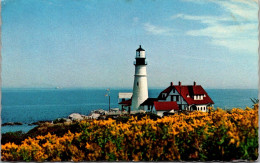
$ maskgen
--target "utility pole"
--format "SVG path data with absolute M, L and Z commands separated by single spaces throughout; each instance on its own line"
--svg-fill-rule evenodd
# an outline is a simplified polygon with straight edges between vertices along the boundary
M 110 88 L 106 90 L 107 92 L 108 93 L 104 96 L 108 96 L 109 98 L 109 113 L 110 111 Z

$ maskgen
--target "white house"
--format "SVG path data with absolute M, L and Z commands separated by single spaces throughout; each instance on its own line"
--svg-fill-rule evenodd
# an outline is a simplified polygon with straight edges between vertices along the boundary
M 131 100 L 133 93 L 129 92 L 131 93 L 127 92 L 119 92 L 118 97 L 119 109 L 122 111 L 128 111 L 130 109 L 131 105 Z
M 178 83 L 178 85 L 173 85 L 172 81 L 169 87 L 168 87 L 159 94 L 158 98 L 149 98 L 145 101 L 141 105 L 145 111 L 155 112 L 159 115 L 162 115 L 162 112 L 168 112 L 170 106 L 167 105 L 172 105 L 175 111 L 178 110 L 194 111 L 198 111 L 207 112 L 209 106 L 213 106 L 214 103 L 207 93 L 202 87 L 201 85 L 196 85 L 195 81 L 193 85 L 181 85 L 181 82 Z M 173 103 L 162 104 L 165 102 L 175 102 Z M 163 111 L 162 107 L 166 107 Z M 177 110 L 176 106 L 177 104 L 178 108 Z M 159 104 L 158 106 L 158 102 L 160 102 Z M 156 107 L 157 104 L 157 109 Z

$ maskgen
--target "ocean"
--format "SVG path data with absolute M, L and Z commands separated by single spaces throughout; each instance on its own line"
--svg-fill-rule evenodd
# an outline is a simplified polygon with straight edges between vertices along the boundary
M 39 121 L 52 120 L 63 117 L 67 117 L 70 113 L 78 113 L 88 115 L 93 110 L 101 108 L 101 109 L 108 110 L 109 97 L 105 96 L 107 89 L 6 89 L 2 89 L 2 109 L 1 113 L 2 123 L 11 122 L 21 122 L 24 124 L 19 126 L 4 126 L 0 128 L 2 133 L 21 130 L 26 132 L 36 126 L 29 126 L 28 124 Z M 251 102 L 250 98 L 258 98 L 258 89 L 205 89 L 214 102 L 214 108 L 219 107 L 225 109 L 240 108 L 244 108 L 247 106 L 251 107 L 253 103 Z M 111 108 L 115 108 L 118 107 L 118 92 L 131 92 L 131 89 L 110 89 L 111 104 Z M 163 89 L 149 89 L 149 97 L 157 97 Z

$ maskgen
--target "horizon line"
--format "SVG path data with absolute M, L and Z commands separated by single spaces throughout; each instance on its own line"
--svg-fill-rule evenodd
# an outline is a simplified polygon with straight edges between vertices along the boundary
M 111 89 L 109 90 L 114 89 L 134 89 L 131 87 L 1 87 L 1 89 L 55 89 L 59 90 L 66 89 Z M 235 88 L 219 87 L 202 87 L 205 89 L 257 89 L 257 90 L 260 88 Z M 168 86 L 164 87 L 150 87 L 150 89 L 164 89 L 168 87 Z M 148 89 L 149 91 L 149 88 Z

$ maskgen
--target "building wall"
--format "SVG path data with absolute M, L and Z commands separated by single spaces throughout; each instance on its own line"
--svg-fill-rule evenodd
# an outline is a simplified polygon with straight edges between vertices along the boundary
M 185 100 L 184 100 L 182 96 L 180 96 L 180 95 L 177 91 L 176 89 L 174 93 L 173 90 L 169 93 L 169 95 L 166 99 L 166 101 L 171 101 L 171 96 L 175 96 L 173 98 L 173 101 L 176 101 L 178 105 L 181 104 L 187 104 Z M 177 97 L 176 96 L 179 96 L 179 100 L 177 102 L 176 99 Z
M 135 70 L 135 76 L 146 76 L 147 75 L 146 66 L 147 65 L 136 65 Z
M 164 115 L 162 114 L 166 111 L 157 111 L 156 114 L 161 117 Z
M 151 109 L 151 106 L 149 111 L 148 109 L 148 105 L 145 105 L 142 107 L 144 111 L 149 112 L 155 113 L 156 111 L 154 106 L 153 105 Z
M 141 103 L 142 104 L 148 97 L 148 88 L 146 72 L 146 65 L 139 65 L 135 67 L 135 75 L 133 89 L 132 106 L 132 110 L 138 110 Z
M 180 95 L 176 89 L 173 89 L 176 91 L 171 90 L 171 91 L 167 97 L 166 100 L 157 100 L 161 102 L 168 101 L 172 101 L 171 98 L 172 95 L 173 97 L 173 101 L 174 101 L 178 102 L 177 103 L 178 105 L 182 105 L 182 109 L 181 107 L 182 110 L 186 110 L 186 109 L 188 106 L 187 102 L 184 100 L 182 96 L 180 96 Z M 179 100 L 177 101 L 176 100 L 178 99 L 176 99 L 177 97 L 175 96 L 179 96 Z M 165 96 L 167 95 L 165 92 Z
M 197 111 L 207 112 L 208 111 L 207 106 L 208 105 L 194 105 L 197 107 Z M 189 105 L 189 109 L 187 110 L 191 111 L 191 109 L 192 105 Z

